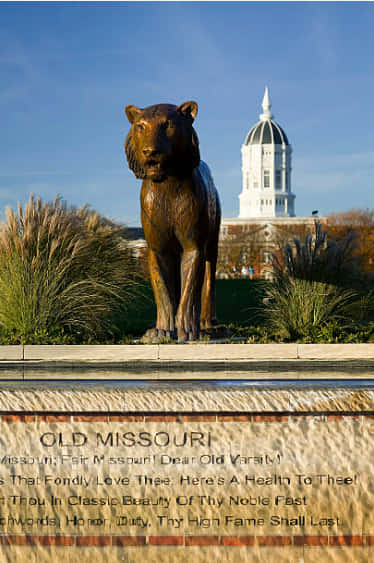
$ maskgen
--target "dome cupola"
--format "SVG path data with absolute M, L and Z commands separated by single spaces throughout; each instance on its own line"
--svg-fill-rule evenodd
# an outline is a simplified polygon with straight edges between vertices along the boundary
M 262 104 L 263 112 L 260 116 L 260 121 L 253 126 L 247 135 L 245 140 L 244 145 L 261 144 L 280 144 L 289 145 L 288 139 L 282 128 L 272 119 L 273 117 L 270 110 L 271 106 L 268 90 L 267 86 L 266 88 Z
M 273 119 L 268 88 L 266 86 L 262 104 L 263 113 L 259 115 L 260 121 L 253 126 L 248 133 L 242 146 L 242 164 L 243 186 L 242 192 L 239 196 L 240 202 L 240 218 L 267 217 L 290 217 L 295 216 L 294 204 L 295 196 L 291 190 L 291 154 L 292 150 L 285 132 Z

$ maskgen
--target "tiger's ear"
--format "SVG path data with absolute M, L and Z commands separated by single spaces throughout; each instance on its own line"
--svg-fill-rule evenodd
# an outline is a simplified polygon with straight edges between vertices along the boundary
M 198 110 L 198 106 L 196 102 L 192 101 L 187 101 L 177 107 L 177 112 L 181 113 L 184 117 L 191 119 L 193 121 L 195 120 Z
M 125 112 L 130 123 L 134 123 L 137 119 L 139 119 L 142 113 L 142 110 L 133 105 L 127 105 L 125 109 Z

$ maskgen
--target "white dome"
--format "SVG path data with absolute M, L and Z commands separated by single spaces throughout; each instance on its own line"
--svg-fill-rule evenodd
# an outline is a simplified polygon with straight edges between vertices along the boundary
M 254 125 L 247 135 L 244 143 L 245 145 L 262 144 L 270 144 L 289 145 L 288 139 L 284 131 L 277 123 L 270 119 L 264 121 L 260 121 Z

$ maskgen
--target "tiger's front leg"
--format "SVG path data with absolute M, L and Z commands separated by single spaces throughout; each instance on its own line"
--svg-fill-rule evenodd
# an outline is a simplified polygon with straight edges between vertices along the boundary
M 174 286 L 175 281 L 172 274 L 173 266 L 173 258 L 166 253 L 158 252 L 149 249 L 149 266 L 151 281 L 157 309 L 157 314 L 156 327 L 147 331 L 144 338 L 150 338 L 153 342 L 165 338 L 175 338 L 175 314 L 177 305 L 175 293 L 176 289 Z
M 204 258 L 203 254 L 197 247 L 183 252 L 181 263 L 181 296 L 176 319 L 178 341 L 183 342 L 189 340 L 191 341 L 199 339 L 200 329 L 201 295 L 204 276 Z

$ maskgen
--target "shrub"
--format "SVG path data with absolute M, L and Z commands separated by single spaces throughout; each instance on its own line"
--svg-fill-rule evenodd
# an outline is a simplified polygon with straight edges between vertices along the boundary
M 277 256 L 273 256 L 273 267 L 276 278 L 284 276 L 312 281 L 318 281 L 330 284 L 362 286 L 363 274 L 359 267 L 355 254 L 357 247 L 357 235 L 350 231 L 341 241 L 327 240 L 328 231 L 323 229 L 321 222 L 315 221 L 315 227 L 314 234 L 307 233 L 303 244 L 296 236 L 293 240 L 293 245 L 288 243 L 285 247 L 283 259 L 279 260 Z
M 137 287 L 132 257 L 124 239 L 124 228 L 111 222 L 85 206 L 78 209 L 68 206 L 58 197 L 51 203 L 45 203 L 31 196 L 24 209 L 19 204 L 17 213 L 8 207 L 6 213 L 7 221 L 0 225 L 0 325 L 3 333 L 15 335 L 22 341 L 33 340 L 36 335 L 70 333 L 94 337 L 106 333 L 113 333 L 117 330 L 113 323 L 114 315 L 123 314 Z
M 319 222 L 315 222 L 315 235 L 307 234 L 302 244 L 298 238 L 294 238 L 294 246 L 286 244 L 283 262 L 275 257 L 273 263 L 275 278 L 274 283 L 268 290 L 268 294 L 264 304 L 267 318 L 273 330 L 283 332 L 286 338 L 295 339 L 316 338 L 323 327 L 330 323 L 338 322 L 344 328 L 357 321 L 363 321 L 365 316 L 373 310 L 373 298 L 371 292 L 363 296 L 354 287 L 362 280 L 362 276 L 354 258 L 355 238 L 351 233 L 339 243 L 335 241 L 327 242 L 327 235 Z
M 285 337 L 293 340 L 308 337 L 315 338 L 321 327 L 331 322 L 336 321 L 343 325 L 349 325 L 352 319 L 352 315 L 357 305 L 357 293 L 352 290 L 344 289 L 322 282 L 309 281 L 300 279 L 288 278 L 276 281 L 268 291 L 268 300 L 265 306 L 269 323 L 273 329 L 283 333 Z

